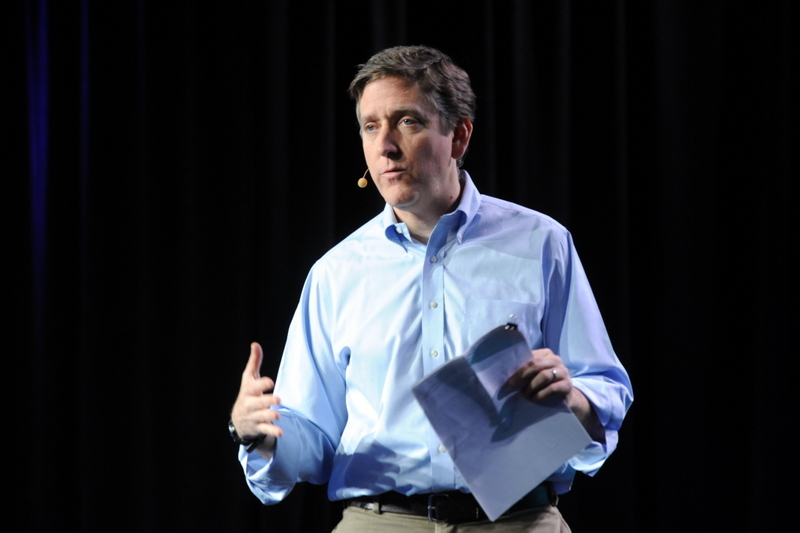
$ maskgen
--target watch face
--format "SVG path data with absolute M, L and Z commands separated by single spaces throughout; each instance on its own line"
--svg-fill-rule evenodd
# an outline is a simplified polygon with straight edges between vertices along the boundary
M 242 444 L 243 442 L 236 431 L 235 427 L 232 421 L 233 420 L 229 420 L 228 426 L 230 435 L 234 442 L 238 444 Z

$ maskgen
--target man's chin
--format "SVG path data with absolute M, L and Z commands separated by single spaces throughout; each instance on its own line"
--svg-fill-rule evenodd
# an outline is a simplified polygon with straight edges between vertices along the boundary
M 396 209 L 405 210 L 415 204 L 419 196 L 410 190 L 402 191 L 391 190 L 382 195 L 386 203 Z

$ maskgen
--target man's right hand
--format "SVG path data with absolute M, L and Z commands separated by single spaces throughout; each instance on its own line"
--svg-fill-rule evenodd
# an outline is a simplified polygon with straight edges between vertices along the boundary
M 238 434 L 244 440 L 254 440 L 265 435 L 265 440 L 257 450 L 268 453 L 274 449 L 276 437 L 282 436 L 282 430 L 272 423 L 280 417 L 278 412 L 270 408 L 280 403 L 279 397 L 268 393 L 275 387 L 272 379 L 260 376 L 260 369 L 263 358 L 263 353 L 259 344 L 254 342 L 251 346 L 250 356 L 243 374 L 239 393 L 231 413 L 231 419 Z

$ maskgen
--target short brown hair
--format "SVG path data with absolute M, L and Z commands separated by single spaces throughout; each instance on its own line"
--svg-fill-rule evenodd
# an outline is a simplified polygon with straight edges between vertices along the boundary
M 396 77 L 416 85 L 424 96 L 428 98 L 440 116 L 441 126 L 444 132 L 451 131 L 461 119 L 469 118 L 473 122 L 475 110 L 475 97 L 468 74 L 441 51 L 425 46 L 399 46 L 386 49 L 372 56 L 367 63 L 359 65 L 359 70 L 349 87 L 350 96 L 358 103 L 367 84 L 375 80 L 390 77 Z

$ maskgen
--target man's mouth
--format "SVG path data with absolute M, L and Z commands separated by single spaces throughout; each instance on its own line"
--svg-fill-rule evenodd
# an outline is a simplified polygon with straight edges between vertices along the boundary
M 390 180 L 395 179 L 401 175 L 405 170 L 404 168 L 396 167 L 392 167 L 382 172 L 381 175 L 383 177 Z

